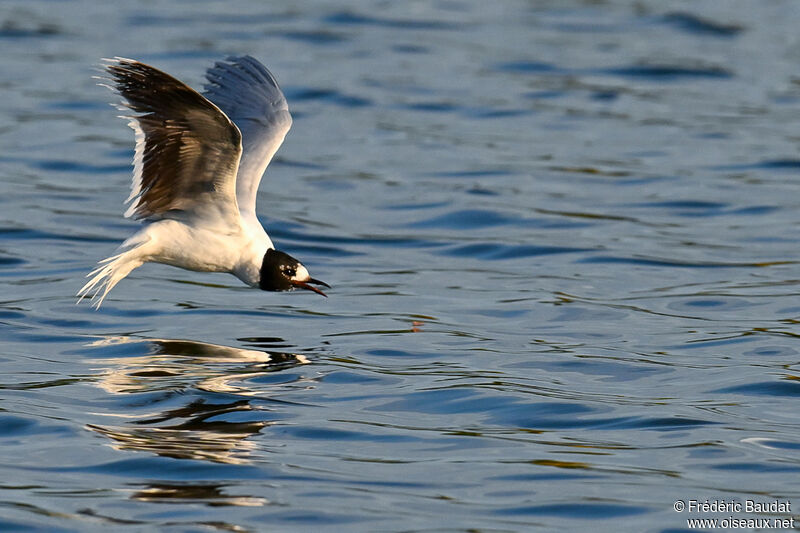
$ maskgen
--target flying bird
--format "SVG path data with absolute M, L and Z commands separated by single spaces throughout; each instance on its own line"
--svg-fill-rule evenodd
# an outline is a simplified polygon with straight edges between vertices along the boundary
M 254 57 L 241 56 L 218 62 L 206 72 L 205 92 L 201 94 L 175 78 L 147 64 L 119 57 L 105 61 L 108 76 L 99 79 L 123 98 L 118 108 L 134 112 L 124 117 L 135 133 L 132 187 L 125 216 L 144 222 L 142 228 L 121 244 L 116 254 L 99 262 L 99 267 L 88 274 L 91 278 L 78 292 L 78 302 L 90 295 L 97 309 L 113 287 L 133 270 L 146 262 L 156 262 L 196 271 L 231 273 L 250 287 L 271 291 L 305 289 L 326 296 L 316 285 L 330 288 L 326 283 L 312 278 L 303 264 L 283 251 L 277 250 L 256 216 L 256 196 L 263 173 L 290 128 L 292 121 L 286 100 L 273 75 Z

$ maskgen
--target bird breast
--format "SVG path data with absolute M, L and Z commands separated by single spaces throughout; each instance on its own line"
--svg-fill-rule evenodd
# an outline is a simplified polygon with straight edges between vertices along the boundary
M 255 244 L 249 234 L 240 228 L 232 230 L 222 227 L 188 225 L 172 219 L 154 222 L 142 229 L 150 236 L 151 256 L 148 260 L 196 271 L 211 272 L 226 272 L 233 273 L 248 285 L 257 286 L 261 258 L 257 257 L 260 247 Z

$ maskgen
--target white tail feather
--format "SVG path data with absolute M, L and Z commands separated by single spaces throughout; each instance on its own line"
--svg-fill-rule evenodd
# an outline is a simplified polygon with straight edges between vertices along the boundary
M 120 246 L 124 251 L 97 262 L 99 266 L 86 275 L 92 278 L 77 292 L 78 299 L 76 303 L 80 303 L 85 298 L 91 295 L 90 299 L 95 309 L 99 308 L 109 292 L 117 283 L 123 279 L 134 269 L 142 265 L 144 261 L 144 254 L 140 246 L 149 240 L 137 234 Z

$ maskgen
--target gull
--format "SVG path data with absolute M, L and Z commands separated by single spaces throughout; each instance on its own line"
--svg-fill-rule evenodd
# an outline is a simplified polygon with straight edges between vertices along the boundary
M 90 279 L 78 292 L 78 302 L 89 295 L 98 309 L 111 289 L 134 269 L 147 262 L 156 262 L 195 271 L 231 273 L 250 287 L 268 291 L 284 291 L 301 288 L 326 296 L 315 284 L 330 288 L 327 284 L 311 277 L 306 267 L 285 252 L 277 250 L 256 216 L 256 196 L 263 173 L 284 139 L 292 123 L 286 100 L 273 75 L 253 56 L 230 57 L 207 70 L 205 92 L 201 94 L 170 75 L 139 61 L 117 57 L 104 60 L 108 77 L 101 77 L 102 84 L 117 92 L 123 100 L 116 107 L 134 113 L 123 116 L 136 135 L 132 185 L 125 217 L 143 221 L 143 226 L 120 245 L 116 254 L 100 261 L 98 267 L 87 275 Z

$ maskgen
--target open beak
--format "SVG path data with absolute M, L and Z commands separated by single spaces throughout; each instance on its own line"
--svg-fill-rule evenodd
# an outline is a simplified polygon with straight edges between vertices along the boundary
M 328 297 L 323 291 L 311 285 L 314 284 L 323 286 L 327 288 L 331 288 L 329 285 L 322 281 L 311 278 L 304 281 L 296 281 L 292 280 L 291 283 L 295 286 L 304 289 L 312 291 L 325 297 Z

